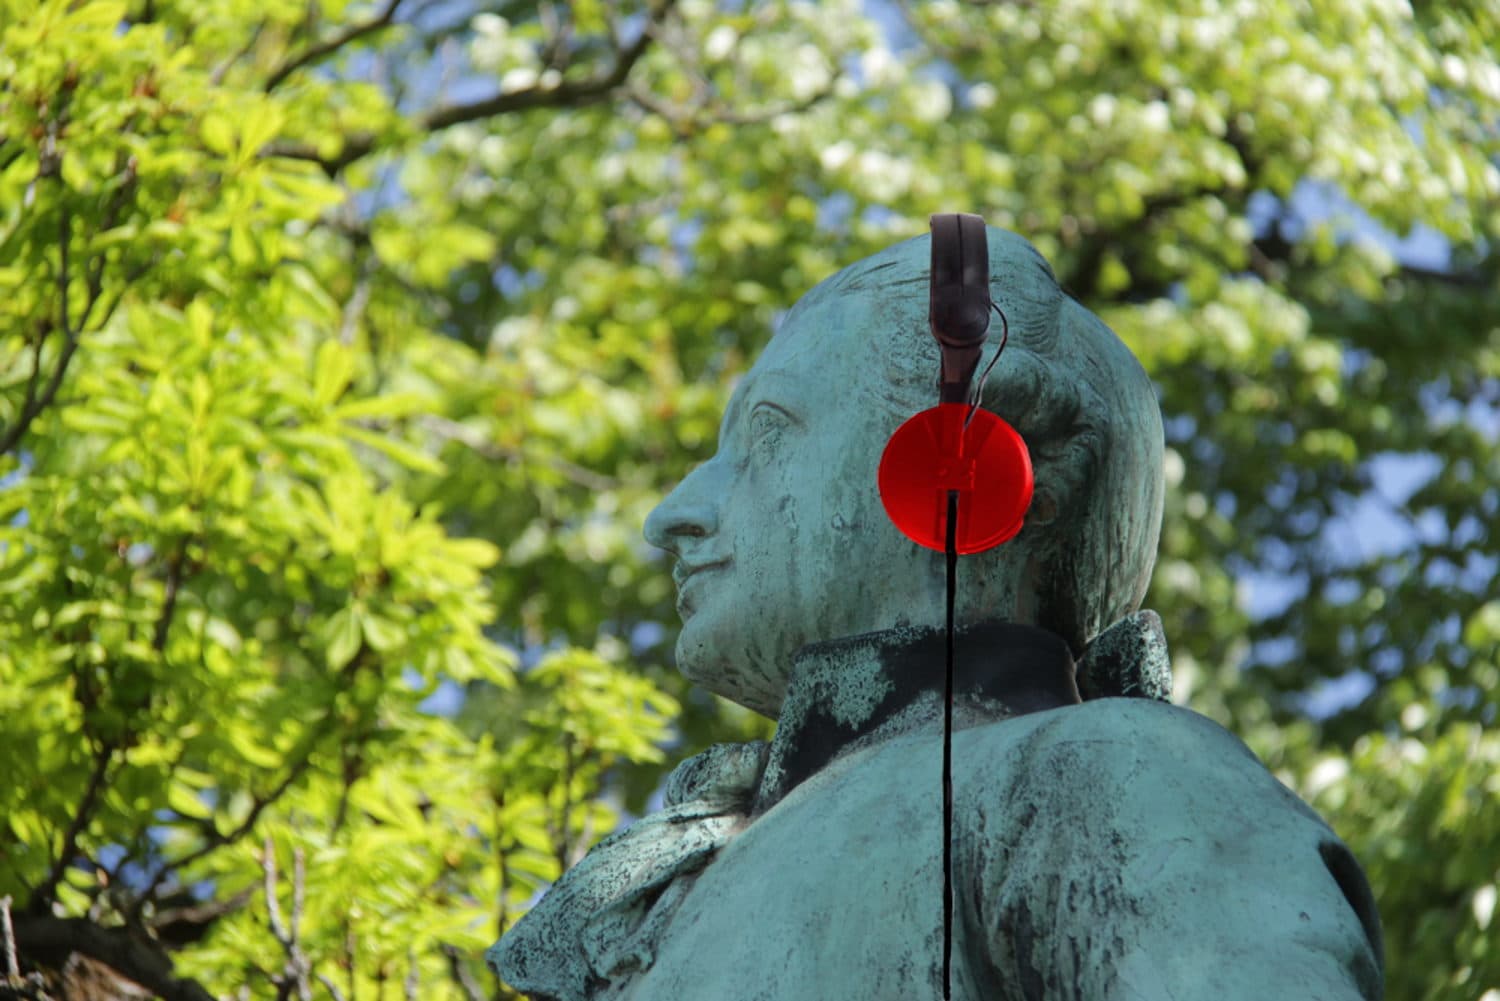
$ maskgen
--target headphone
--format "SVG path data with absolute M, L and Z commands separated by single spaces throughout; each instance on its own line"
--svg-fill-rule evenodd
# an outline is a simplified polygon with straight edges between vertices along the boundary
M 903 534 L 921 546 L 944 552 L 946 559 L 946 666 L 943 705 L 942 814 L 943 915 L 942 998 L 951 999 L 954 892 L 952 876 L 953 808 L 952 755 L 956 578 L 958 555 L 982 552 L 1013 538 L 1020 530 L 1033 494 L 1033 470 L 1028 449 L 1020 435 L 995 413 L 978 408 L 984 380 L 1008 342 L 1008 321 L 990 296 L 987 238 L 983 218 L 972 214 L 931 215 L 931 260 L 929 290 L 929 328 L 940 350 L 937 405 L 915 415 L 902 424 L 887 443 L 878 470 L 878 489 L 889 517 Z M 976 388 L 973 383 L 989 328 L 991 310 L 1000 315 L 1005 336 Z
M 899 530 L 918 545 L 945 552 L 950 531 L 958 554 L 982 553 L 1019 533 L 1034 490 L 1033 470 L 1029 452 L 1021 436 L 998 415 L 978 407 L 985 377 L 972 387 L 994 310 L 1002 318 L 1008 340 L 1008 323 L 989 293 L 988 249 L 983 218 L 972 214 L 931 215 L 931 263 L 929 289 L 929 328 L 940 349 L 938 404 L 911 417 L 896 430 L 885 448 L 878 470 L 878 490 L 888 515 Z M 1005 349 L 1003 339 L 990 368 Z

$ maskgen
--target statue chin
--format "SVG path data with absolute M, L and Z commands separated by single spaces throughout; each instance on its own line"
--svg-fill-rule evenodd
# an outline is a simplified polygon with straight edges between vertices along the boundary
M 723 655 L 724 647 L 707 638 L 699 639 L 693 626 L 685 624 L 676 644 L 676 661 L 679 672 L 689 680 L 717 695 L 760 714 L 775 719 L 779 713 L 787 682 L 785 669 L 769 670 L 752 655 L 731 659 Z

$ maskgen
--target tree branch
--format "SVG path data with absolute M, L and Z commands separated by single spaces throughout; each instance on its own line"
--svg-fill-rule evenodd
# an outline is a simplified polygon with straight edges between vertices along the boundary
M 32 357 L 30 370 L 16 424 L 9 428 L 0 444 L 0 455 L 10 451 L 25 432 L 34 416 L 33 409 L 41 376 L 41 358 L 46 341 L 54 327 L 51 319 L 43 317 L 38 323 L 32 348 Z
M 19 977 L 20 971 L 18 963 L 11 910 L 12 898 L 8 895 L 0 898 L 0 940 L 3 944 L 5 964 L 5 975 L 9 978 Z
M 270 930 L 286 954 L 286 963 L 282 975 L 276 979 L 279 997 L 287 997 L 293 987 L 297 990 L 300 1001 L 311 1001 L 311 964 L 300 943 L 300 926 L 305 904 L 305 864 L 301 847 L 294 848 L 293 899 L 289 921 L 283 918 L 277 895 L 277 873 L 273 840 L 268 836 L 264 840 L 262 863 L 264 878 L 263 884 Z
M 0 439 L 0 455 L 11 451 L 25 434 L 35 419 L 55 398 L 67 368 L 78 345 L 78 333 L 72 324 L 68 302 L 71 259 L 71 216 L 65 206 L 59 213 L 59 265 L 57 279 L 58 293 L 60 298 L 58 322 L 63 334 L 63 348 L 44 390 L 38 395 L 35 390 L 40 371 L 40 358 L 46 331 L 40 332 L 34 350 L 32 374 L 28 381 L 25 400 L 15 422 Z
M 7 169 L 23 155 L 26 148 L 17 142 L 10 151 L 0 156 L 0 172 L 3 172 Z M 0 137 L 0 149 L 3 149 L 9 141 L 5 137 Z
M 45 980 L 41 974 L 35 970 L 23 976 L 20 971 L 11 909 L 12 899 L 9 895 L 0 898 L 0 940 L 3 944 L 5 971 L 0 977 L 0 997 L 12 1001 L 52 1001 L 52 995 L 48 992 Z
M 578 106 L 593 103 L 607 96 L 625 82 L 634 66 L 648 49 L 653 37 L 649 25 L 630 46 L 618 52 L 610 70 L 582 80 L 563 82 L 551 87 L 539 87 L 499 94 L 476 101 L 436 108 L 423 116 L 423 126 L 430 131 L 443 129 L 453 125 L 506 113 L 548 107 Z
M 122 928 L 104 928 L 84 918 L 60 918 L 48 916 L 26 916 L 16 923 L 16 941 L 22 953 L 42 958 L 52 964 L 60 967 L 71 953 L 79 953 L 100 962 L 151 991 L 164 1001 L 214 1001 L 213 996 L 195 980 L 176 978 L 170 958 L 150 943 L 132 937 Z
M 390 26 L 402 0 L 386 0 L 385 5 L 376 16 L 368 20 L 349 25 L 339 33 L 313 45 L 282 63 L 267 79 L 262 89 L 269 94 L 297 70 L 330 56 L 349 43 Z
M 564 765 L 562 780 L 559 784 L 562 793 L 557 818 L 557 824 L 553 846 L 560 872 L 566 872 L 570 866 L 571 846 L 570 832 L 572 807 L 572 786 L 576 771 L 575 740 L 569 733 L 563 736 Z
M 546 67 L 561 70 L 566 69 L 571 57 L 568 46 L 572 36 L 571 23 L 565 24 L 559 20 L 555 5 L 549 2 L 541 2 L 538 7 L 538 17 L 542 24 L 546 41 L 541 50 L 541 64 Z
M 54 893 L 78 849 L 78 840 L 90 820 L 115 752 L 114 745 L 101 741 L 95 751 L 94 764 L 83 795 L 65 832 L 60 850 L 46 878 L 32 891 L 27 910 L 33 914 L 43 914 L 52 902 Z
M 508 896 L 510 889 L 510 872 L 506 850 L 502 837 L 496 836 L 494 843 L 498 872 L 497 915 L 497 939 L 504 936 L 509 927 Z M 503 832 L 505 828 L 503 815 L 505 802 L 504 789 L 495 791 L 494 797 L 496 832 Z
M 1484 288 L 1493 286 L 1495 278 L 1480 271 L 1449 271 L 1419 267 L 1412 265 L 1401 265 L 1392 277 L 1419 282 L 1445 285 L 1462 288 Z
M 420 984 L 418 967 L 415 958 L 414 951 L 408 950 L 408 973 L 403 982 L 403 996 L 406 1001 L 417 1001 Z
M 333 819 L 330 828 L 330 833 L 336 833 L 341 830 L 347 820 L 349 804 L 353 786 L 359 780 L 362 766 L 362 743 L 346 743 L 340 745 L 341 772 L 341 787 Z
M 233 67 L 253 50 L 259 40 L 267 25 L 267 21 L 262 18 L 248 35 L 243 45 L 234 53 L 215 66 L 210 74 L 210 82 L 216 87 L 220 85 Z
M 459 950 L 450 945 L 443 945 L 442 949 L 443 955 L 448 959 L 450 978 L 463 992 L 468 1001 L 485 1001 L 485 996 L 483 990 L 463 963 Z
M 138 160 L 132 154 L 120 166 L 120 180 L 114 191 L 95 231 L 96 236 L 118 227 L 125 204 L 135 189 L 138 175 Z M 102 296 L 104 270 L 106 266 L 106 254 L 96 253 L 84 268 L 87 293 L 85 308 L 76 325 L 76 330 L 79 334 L 88 327 L 95 308 Z
M 421 131 L 431 133 L 456 125 L 509 113 L 543 108 L 580 107 L 598 103 L 611 97 L 625 82 L 654 39 L 654 27 L 675 6 L 676 0 L 661 0 L 635 41 L 617 52 L 610 69 L 579 80 L 566 80 L 551 86 L 540 86 L 498 94 L 475 101 L 438 106 L 419 116 L 417 124 Z M 272 146 L 269 151 L 272 155 L 311 161 L 319 164 L 329 176 L 335 176 L 346 167 L 374 151 L 377 138 L 367 133 L 347 137 L 340 152 L 332 157 L 323 157 L 313 148 L 304 144 Z
M 455 441 L 469 448 L 482 457 L 490 460 L 516 463 L 541 462 L 573 483 L 595 491 L 607 491 L 619 488 L 618 480 L 557 456 L 530 456 L 519 448 L 500 445 L 480 432 L 456 421 L 436 415 L 424 415 L 417 419 L 423 429 L 445 441 Z
M 679 138 L 684 138 L 715 124 L 750 126 L 766 123 L 782 115 L 805 113 L 834 94 L 838 78 L 836 74 L 826 86 L 809 96 L 799 100 L 751 110 L 740 110 L 708 101 L 695 105 L 674 105 L 641 88 L 630 86 L 626 92 L 627 98 L 643 110 L 662 118 Z
M 209 900 L 187 906 L 158 910 L 148 924 L 158 940 L 178 946 L 199 940 L 214 923 L 224 916 L 239 910 L 249 903 L 253 895 L 253 887 L 247 887 L 230 897 L 220 900 Z
M 0 1001 L 55 1001 L 55 996 L 49 989 L 46 978 L 39 972 L 33 971 L 23 976 L 18 975 L 8 979 L 0 978 Z
M 309 741 L 306 747 L 279 783 L 267 795 L 254 797 L 249 811 L 244 819 L 229 832 L 222 832 L 209 820 L 203 825 L 206 832 L 204 843 L 176 859 L 164 861 L 137 899 L 133 917 L 138 918 L 142 907 L 171 872 L 182 869 L 203 858 L 220 848 L 239 840 L 252 830 L 262 812 L 280 798 L 309 767 L 316 738 Z
M 152 646 L 158 655 L 164 652 L 176 608 L 178 594 L 184 575 L 184 569 L 189 536 L 184 535 L 167 559 L 167 574 L 161 611 L 155 623 Z
M 329 992 L 334 1001 L 345 1001 L 344 996 L 331 978 L 326 975 L 319 973 L 316 978 Z
M 65 204 L 59 211 L 59 265 L 57 279 L 59 302 L 57 323 L 63 334 L 63 346 L 45 387 L 39 395 L 37 390 L 42 352 L 46 338 L 53 328 L 50 321 L 40 330 L 33 348 L 32 370 L 27 383 L 23 404 L 15 422 L 0 438 L 0 456 L 14 449 L 34 421 L 55 399 L 81 338 L 102 295 L 104 261 L 102 255 L 85 268 L 86 298 L 83 310 L 75 324 L 69 305 L 71 282 L 72 217 Z M 137 163 L 132 156 L 125 164 L 122 179 L 107 208 L 99 232 L 116 227 L 126 198 L 136 184 Z M 60 176 L 60 154 L 48 153 L 45 147 L 38 178 Z M 124 294 L 124 288 L 105 312 L 102 323 L 106 322 Z M 141 272 L 137 272 L 126 278 L 124 285 L 128 287 Z
M 1187 189 L 1163 191 L 1144 197 L 1141 214 L 1131 219 L 1116 221 L 1108 226 L 1100 226 L 1092 232 L 1080 255 L 1069 270 L 1064 289 L 1076 299 L 1086 302 L 1095 295 L 1106 251 L 1120 248 L 1125 235 L 1143 233 L 1158 222 L 1163 214 L 1203 198 L 1224 196 L 1238 192 L 1240 187 L 1215 182 Z

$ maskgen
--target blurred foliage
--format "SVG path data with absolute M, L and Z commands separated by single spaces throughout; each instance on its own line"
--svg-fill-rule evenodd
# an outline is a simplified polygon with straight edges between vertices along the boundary
M 1500 605 L 1494 587 L 1500 526 L 1500 97 L 1500 10 L 1492 3 L 1302 2 L 799 3 L 249 0 L 0 0 L 0 761 L 0 894 L 15 897 L 21 943 L 52 918 L 76 919 L 130 944 L 121 974 L 150 979 L 167 951 L 184 981 L 147 983 L 164 996 L 414 993 L 435 998 L 495 995 L 477 954 L 569 862 L 646 801 L 665 765 L 713 740 L 765 733 L 764 722 L 688 689 L 673 673 L 671 583 L 638 534 L 654 499 L 712 449 L 722 401 L 787 306 L 836 267 L 925 229 L 928 212 L 967 208 L 1036 242 L 1068 288 L 1125 337 L 1159 385 L 1169 433 L 1167 522 L 1152 596 L 1173 640 L 1179 699 L 1230 726 L 1331 819 L 1369 868 L 1387 926 L 1390 998 L 1476 1001 L 1500 987 L 1497 939 Z

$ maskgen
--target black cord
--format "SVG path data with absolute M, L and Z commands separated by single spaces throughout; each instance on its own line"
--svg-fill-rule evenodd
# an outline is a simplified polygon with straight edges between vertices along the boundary
M 946 649 L 942 773 L 943 801 L 943 1000 L 951 1001 L 952 976 L 953 914 L 952 844 L 953 807 L 952 758 L 952 739 L 954 696 L 954 659 L 957 552 L 956 544 L 959 494 L 956 489 L 947 492 L 947 516 L 945 530 L 946 584 Z M 1002 339 L 994 355 L 979 378 L 960 435 L 966 432 L 980 404 L 985 381 L 1008 344 L 1009 330 L 1005 313 L 991 299 L 990 306 L 1000 317 L 1002 324 Z
M 952 745 L 954 666 L 954 631 L 957 558 L 956 539 L 959 495 L 957 490 L 949 490 L 947 496 L 946 549 L 946 657 L 942 773 L 943 799 L 943 914 L 944 936 L 943 959 L 943 1000 L 948 1001 L 951 997 L 952 924 L 953 910 L 952 849 L 953 794 L 952 775 Z
M 970 409 L 966 417 L 963 427 L 967 429 L 981 403 L 984 386 L 988 376 L 1008 344 L 1009 330 L 1006 315 L 992 299 L 990 305 L 994 312 L 1000 317 L 1002 324 L 1002 339 L 994 355 L 983 371 L 974 389 L 970 403 Z

